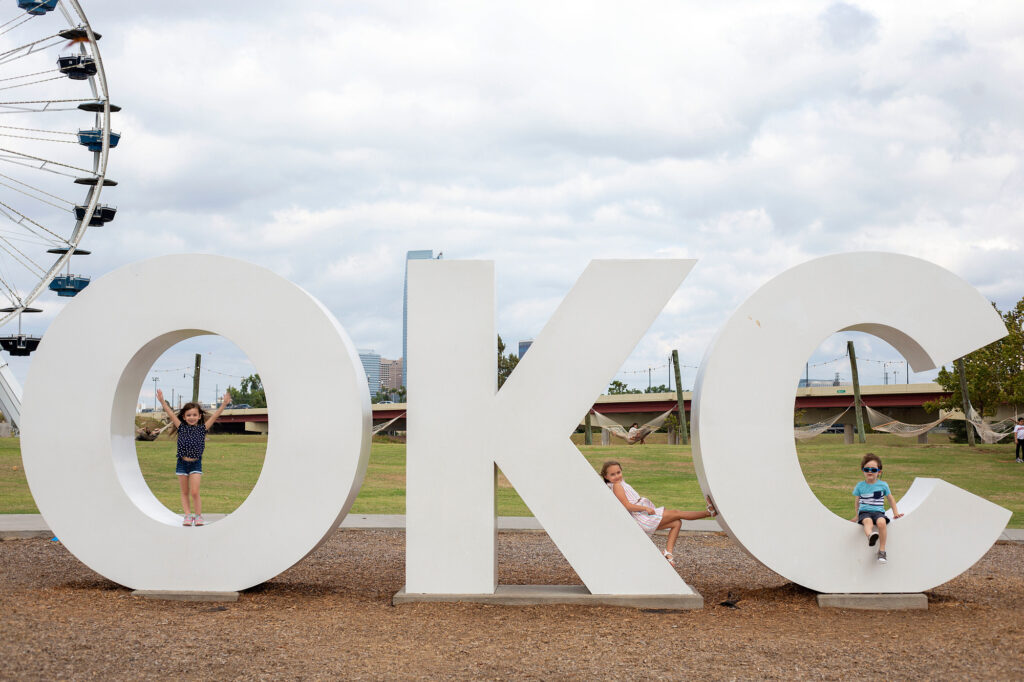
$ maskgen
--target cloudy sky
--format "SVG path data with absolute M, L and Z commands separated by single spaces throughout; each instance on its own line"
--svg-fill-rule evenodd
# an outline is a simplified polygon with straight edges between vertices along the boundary
M 677 347 L 684 365 L 697 366 L 711 337 L 736 306 L 776 274 L 819 255 L 858 250 L 886 250 L 922 257 L 953 270 L 1005 309 L 1024 295 L 1024 89 L 1024 3 L 1013 1 L 850 2 L 737 0 L 730 2 L 322 2 L 316 3 L 83 0 L 83 7 L 102 37 L 101 48 L 123 142 L 112 154 L 109 176 L 121 182 L 103 197 L 120 208 L 115 222 L 86 235 L 89 273 L 96 276 L 136 260 L 169 253 L 200 252 L 232 256 L 266 266 L 303 286 L 335 313 L 357 346 L 400 357 L 404 255 L 410 248 L 443 251 L 444 257 L 495 260 L 499 294 L 499 331 L 509 344 L 535 336 L 591 258 L 699 258 L 694 270 L 617 376 L 636 386 L 667 381 L 666 357 Z M 250 370 L 230 344 L 196 340 L 159 361 L 165 389 L 192 384 L 177 372 L 195 352 L 206 352 L 204 381 L 222 387 Z M 856 336 L 859 357 L 898 361 L 897 353 L 872 337 Z M 827 339 L 809 361 L 819 363 L 844 354 L 846 334 Z M 193 295 L 188 282 L 154 284 L 152 297 Z M 843 361 L 811 368 L 812 379 L 850 373 Z M 883 383 L 881 362 L 861 365 L 862 382 Z M 51 297 L 34 323 L 41 333 L 60 305 Z M 28 362 L 15 360 L 11 367 L 23 378 Z M 691 387 L 695 370 L 686 368 L 682 384 Z

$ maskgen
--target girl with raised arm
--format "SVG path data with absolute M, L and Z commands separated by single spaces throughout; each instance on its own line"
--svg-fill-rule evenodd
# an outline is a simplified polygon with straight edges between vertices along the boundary
M 663 555 L 671 565 L 675 566 L 673 551 L 675 543 L 681 528 L 681 520 L 696 520 L 717 516 L 717 511 L 711 501 L 710 497 L 706 498 L 707 504 L 706 511 L 689 511 L 667 510 L 662 507 L 655 508 L 651 501 L 640 496 L 629 484 L 624 481 L 621 466 L 618 461 L 606 461 L 601 468 L 601 476 L 616 497 L 630 513 L 634 519 L 649 536 L 657 530 L 670 529 Z
M 202 473 L 202 456 L 204 451 L 206 434 L 231 401 L 230 393 L 226 391 L 220 404 L 209 417 L 199 404 L 194 402 L 186 403 L 176 414 L 165 400 L 162 391 L 158 389 L 156 394 L 163 408 L 173 425 L 173 430 L 177 431 L 177 458 L 176 473 L 178 477 L 184 514 L 183 526 L 203 526 L 204 522 L 201 511 L 200 485 Z

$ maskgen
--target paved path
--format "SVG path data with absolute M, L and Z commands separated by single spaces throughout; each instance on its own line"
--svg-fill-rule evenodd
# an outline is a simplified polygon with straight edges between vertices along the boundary
M 52 535 L 41 515 L 35 514 L 0 514 L 0 538 L 52 537 Z M 376 515 L 350 514 L 341 523 L 340 528 L 379 529 L 405 529 L 405 515 Z M 498 520 L 498 530 L 543 531 L 542 525 L 533 517 L 516 517 L 500 516 Z M 716 520 L 701 520 L 699 521 L 683 521 L 683 532 L 714 532 L 723 530 Z M 1003 541 L 1024 543 L 1024 529 L 1005 529 L 999 539 Z M 222 514 L 203 515 L 207 523 L 214 523 L 226 516 Z

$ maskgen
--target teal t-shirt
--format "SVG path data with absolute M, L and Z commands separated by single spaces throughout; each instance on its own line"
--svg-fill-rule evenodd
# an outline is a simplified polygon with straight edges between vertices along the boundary
M 853 491 L 853 495 L 859 498 L 859 511 L 881 512 L 885 512 L 885 497 L 891 494 L 889 487 L 884 481 L 877 481 L 873 484 L 869 484 L 864 481 L 860 481 L 855 487 Z

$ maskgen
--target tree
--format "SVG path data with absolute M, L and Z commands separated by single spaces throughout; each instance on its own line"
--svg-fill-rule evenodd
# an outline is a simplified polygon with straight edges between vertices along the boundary
M 669 388 L 662 384 L 663 385 L 650 386 L 644 390 L 644 393 L 667 393 L 674 392 Z
M 1010 310 L 1004 314 L 993 304 L 996 312 L 1000 314 L 1008 330 L 1008 335 L 997 341 L 964 356 L 963 361 L 970 402 L 976 411 L 983 416 L 994 415 L 1000 404 L 1024 406 L 1024 297 Z M 925 403 L 924 407 L 931 411 L 942 409 L 961 409 L 963 404 L 958 375 L 955 366 L 949 369 L 943 366 L 935 379 L 945 391 L 949 391 L 951 395 L 947 398 Z
M 499 333 L 497 338 L 498 350 L 497 349 L 498 385 L 499 389 L 503 385 L 519 362 L 519 357 L 509 352 L 507 356 L 504 354 L 506 347 Z
M 237 389 L 233 387 L 228 388 L 233 404 L 247 404 L 255 408 L 267 407 L 265 393 L 259 374 L 255 374 L 242 379 L 240 383 L 241 388 Z
M 639 394 L 642 392 L 638 389 L 631 389 L 624 383 L 615 379 L 609 384 L 608 391 L 609 395 L 635 394 Z

